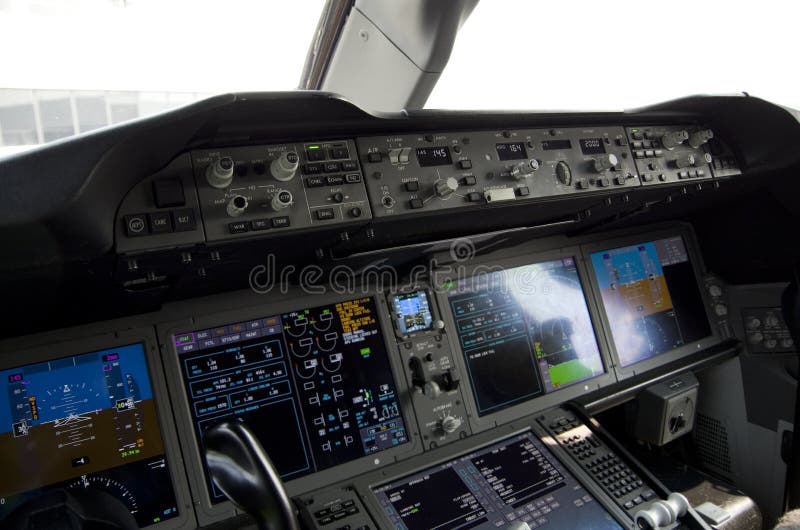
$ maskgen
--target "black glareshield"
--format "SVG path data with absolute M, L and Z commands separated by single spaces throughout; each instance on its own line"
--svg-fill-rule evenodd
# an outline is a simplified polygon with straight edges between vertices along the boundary
M 204 435 L 205 455 L 209 473 L 216 486 L 234 503 L 256 519 L 261 529 L 268 530 L 296 530 L 299 526 L 279 475 L 263 448 L 251 430 L 240 422 L 224 422 L 209 428 Z

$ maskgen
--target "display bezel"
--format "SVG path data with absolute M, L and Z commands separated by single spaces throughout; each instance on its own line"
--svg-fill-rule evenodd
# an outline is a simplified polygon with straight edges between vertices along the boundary
M 601 240 L 581 245 L 582 259 L 589 275 L 589 286 L 599 309 L 599 321 L 603 327 L 606 343 L 606 347 L 612 356 L 614 371 L 620 381 L 700 352 L 723 341 L 712 314 L 708 294 L 703 284 L 703 274 L 705 269 L 694 233 L 690 226 L 682 224 L 669 228 L 661 228 L 650 231 L 646 230 Z M 711 335 L 699 340 L 686 344 L 674 349 L 626 366 L 621 366 L 618 354 L 611 330 L 611 326 L 606 313 L 598 282 L 591 263 L 591 255 L 594 253 L 677 236 L 682 237 L 695 275 L 696 284 L 702 300 Z
M 205 476 L 200 445 L 191 415 L 178 355 L 171 337 L 175 334 L 261 318 L 296 310 L 366 297 L 371 297 L 376 308 L 378 321 L 401 406 L 401 411 L 409 437 L 408 443 L 293 479 L 283 483 L 289 497 L 369 471 L 395 461 L 413 456 L 422 452 L 416 420 L 407 385 L 397 358 L 392 353 L 396 346 L 388 341 L 394 339 L 394 327 L 390 321 L 391 316 L 375 290 L 360 290 L 356 293 L 329 295 L 311 295 L 299 289 L 290 289 L 279 297 L 271 297 L 270 302 L 241 309 L 207 314 L 189 319 L 162 323 L 157 326 L 165 370 L 169 379 L 178 382 L 173 389 L 173 407 L 184 455 L 187 470 L 191 483 L 197 488 L 193 493 L 198 522 L 202 526 L 221 521 L 240 513 L 230 501 L 212 503 Z
M 58 342 L 45 342 L 35 345 L 18 344 L 15 340 L 0 342 L 0 370 L 8 369 L 118 347 L 139 344 L 143 346 L 152 389 L 168 467 L 179 511 L 178 516 L 146 527 L 159 530 L 168 530 L 184 528 L 192 528 L 196 526 L 190 492 L 183 466 L 179 443 L 172 419 L 172 411 L 164 373 L 160 368 L 161 364 L 156 338 L 152 328 L 148 327 L 103 334 L 83 336 L 74 330 L 61 330 L 54 332 L 53 339 L 59 336 Z M 21 364 L 18 359 L 25 359 Z
M 489 255 L 484 259 L 466 264 L 458 264 L 465 278 L 474 274 L 479 270 L 496 265 L 506 269 L 572 257 L 575 262 L 576 270 L 583 289 L 588 310 L 604 369 L 604 373 L 557 390 L 532 397 L 519 403 L 480 416 L 475 396 L 469 380 L 467 363 L 459 341 L 455 320 L 451 310 L 442 313 L 446 328 L 452 330 L 448 335 L 457 369 L 465 377 L 463 396 L 468 413 L 470 426 L 474 432 L 480 432 L 491 428 L 498 424 L 508 422 L 581 396 L 616 382 L 609 354 L 606 348 L 606 342 L 602 336 L 603 330 L 598 327 L 599 316 L 595 298 L 587 288 L 588 282 L 588 272 L 584 266 L 579 247 L 575 246 L 527 253 L 511 257 L 495 258 Z M 439 307 L 450 307 L 446 291 L 437 288 L 436 296 Z M 447 274 L 437 278 L 443 281 L 447 279 Z

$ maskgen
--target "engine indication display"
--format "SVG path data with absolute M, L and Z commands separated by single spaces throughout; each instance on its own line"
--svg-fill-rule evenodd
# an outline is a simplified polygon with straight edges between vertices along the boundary
M 408 436 L 372 298 L 361 298 L 328 305 L 308 308 L 250 321 L 180 334 L 174 337 L 198 440 L 209 426 L 234 418 L 243 419 L 256 434 L 275 464 L 282 478 L 288 480 L 408 443 Z M 224 499 L 220 491 L 208 480 L 213 503 Z M 280 436 L 275 436 L 275 427 L 280 425 Z
M 604 369 L 582 287 L 573 257 L 480 274 L 460 281 L 447 294 L 455 320 L 458 335 L 465 358 L 479 414 L 483 415 L 601 374 Z
M 0 421 L 0 454 L 4 455 L 4 470 L 0 478 L 0 521 L 22 503 L 55 489 L 80 487 L 104 490 L 125 504 L 142 528 L 179 515 L 167 464 L 143 347 L 140 343 L 23 366 L 0 372 Z

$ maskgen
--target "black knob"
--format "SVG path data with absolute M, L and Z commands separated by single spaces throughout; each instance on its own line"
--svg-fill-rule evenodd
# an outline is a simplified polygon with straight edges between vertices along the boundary
M 335 202 L 339 203 L 343 202 L 344 198 L 343 194 L 339 192 L 336 192 L 332 197 L 334 201 Z
M 350 209 L 349 213 L 351 217 L 357 218 L 361 216 L 362 212 L 362 210 L 358 207 L 354 207 Z

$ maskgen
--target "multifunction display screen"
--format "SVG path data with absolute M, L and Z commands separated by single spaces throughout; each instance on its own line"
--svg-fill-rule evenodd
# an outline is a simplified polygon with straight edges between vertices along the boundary
M 205 429 L 219 422 L 236 418 L 242 419 L 256 434 L 282 477 L 288 480 L 407 443 L 408 438 L 374 303 L 371 298 L 360 298 L 219 327 L 174 335 L 192 418 L 200 441 Z M 224 498 L 209 479 L 209 489 L 215 502 Z
M 621 366 L 627 366 L 709 336 L 711 331 L 692 264 L 683 239 L 678 236 L 594 253 L 591 260 Z
M 484 415 L 603 373 L 604 369 L 582 287 L 573 257 L 482 273 L 453 285 L 448 296 L 461 346 L 464 354 L 479 414 Z
M 433 322 L 433 318 L 427 293 L 423 290 L 419 290 L 411 293 L 405 293 L 392 296 L 392 304 L 397 328 L 400 333 L 404 335 L 416 332 L 430 329 Z
M 417 148 L 416 151 L 418 162 L 421 167 L 425 167 L 445 165 L 450 165 L 452 162 L 449 147 L 445 146 L 435 147 Z
M 517 519 L 527 521 L 529 526 L 538 527 L 550 523 L 552 528 L 574 528 L 619 529 L 619 525 L 547 450 L 534 435 L 525 433 L 407 477 L 371 488 L 373 493 L 394 528 L 401 530 L 492 528 L 505 525 Z
M 178 516 L 178 511 L 167 462 L 143 346 L 133 344 L 0 371 L 0 454 L 4 463 L 0 479 L 0 523 L 15 508 L 24 502 L 53 490 L 90 488 L 104 491 L 121 501 L 133 515 L 141 528 Z

